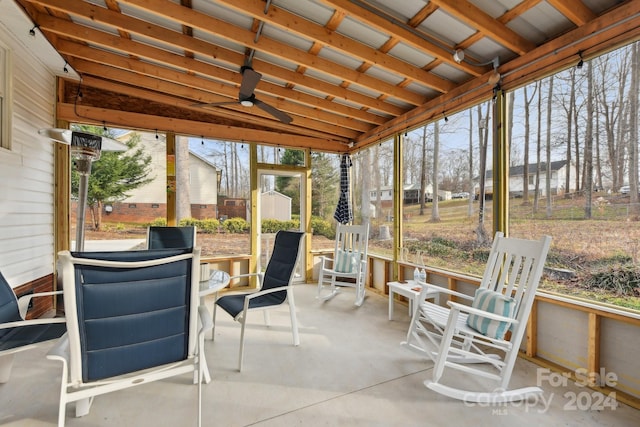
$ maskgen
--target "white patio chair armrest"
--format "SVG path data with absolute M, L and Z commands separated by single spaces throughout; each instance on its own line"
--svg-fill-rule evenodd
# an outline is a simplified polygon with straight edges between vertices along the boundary
M 28 294 L 21 296 L 17 301 L 20 315 L 24 319 L 28 310 L 28 307 L 32 299 L 40 297 L 58 295 L 62 295 L 63 291 L 52 291 Z
M 4 323 L 0 325 L 0 329 L 4 329 L 16 327 L 20 327 L 36 325 L 56 323 L 65 323 L 66 319 L 63 317 L 58 317 L 54 318 L 43 318 L 24 320 Z
M 469 314 L 473 314 L 477 315 L 481 317 L 503 322 L 507 322 L 511 324 L 517 324 L 519 323 L 517 319 L 496 314 L 462 304 L 450 301 L 446 303 L 452 308 L 450 309 Z
M 330 263 L 331 264 L 335 263 L 334 262 L 334 260 L 332 257 L 326 256 L 322 256 L 320 257 L 321 261 L 321 269 L 327 268 L 326 267 L 326 265 Z
M 450 295 L 454 296 L 471 301 L 473 301 L 473 297 L 469 295 L 456 291 L 451 290 L 446 288 L 428 283 L 418 281 L 417 284 L 423 288 L 426 288 L 427 291 L 431 291 Z
M 251 294 L 246 295 L 245 300 L 246 301 L 254 298 L 260 296 L 269 294 L 275 292 L 287 290 L 289 289 L 289 286 L 280 286 L 282 287 L 278 287 L 256 292 Z
M 47 353 L 46 357 L 51 360 L 59 360 L 63 362 L 63 363 L 67 363 L 69 359 L 69 341 L 67 332 L 60 337 Z

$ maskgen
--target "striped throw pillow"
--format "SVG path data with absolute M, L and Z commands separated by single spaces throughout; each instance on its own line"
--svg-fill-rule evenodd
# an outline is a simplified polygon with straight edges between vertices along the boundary
M 476 291 L 472 307 L 477 309 L 507 317 L 513 317 L 515 312 L 516 304 L 514 299 L 498 292 L 487 289 L 478 289 Z M 468 326 L 490 338 L 503 339 L 510 325 L 508 322 L 493 320 L 473 314 L 469 314 L 467 321 Z
M 335 262 L 335 271 L 342 273 L 352 273 L 356 271 L 356 265 L 359 259 L 359 252 L 344 251 L 339 249 L 337 252 Z

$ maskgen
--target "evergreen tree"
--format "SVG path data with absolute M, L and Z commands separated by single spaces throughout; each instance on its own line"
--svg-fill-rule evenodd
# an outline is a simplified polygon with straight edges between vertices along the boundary
M 126 152 L 103 151 L 99 160 L 93 162 L 88 184 L 87 197 L 87 205 L 92 214 L 94 230 L 101 230 L 102 209 L 105 203 L 113 203 L 124 199 L 129 196 L 126 192 L 151 182 L 152 178 L 149 177 L 151 156 L 147 155 L 141 148 L 136 148 L 141 138 L 139 134 L 133 133 L 129 140 L 125 143 L 129 148 Z M 74 127 L 74 130 L 91 133 L 113 138 L 113 134 L 100 127 L 83 125 Z M 71 180 L 72 194 L 77 200 L 79 189 L 79 173 L 73 168 Z

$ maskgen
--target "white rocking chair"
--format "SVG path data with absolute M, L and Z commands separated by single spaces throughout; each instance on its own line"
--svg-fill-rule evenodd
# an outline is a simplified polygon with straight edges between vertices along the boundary
M 322 257 L 318 285 L 318 299 L 325 301 L 334 297 L 339 291 L 339 287 L 354 287 L 356 291 L 356 306 L 361 306 L 365 297 L 365 283 L 367 268 L 367 255 L 369 226 L 365 225 L 338 225 L 336 232 L 334 258 Z
M 428 302 L 423 302 L 415 312 L 404 345 L 434 361 L 433 379 L 425 381 L 426 387 L 441 394 L 467 402 L 485 402 L 498 403 L 524 400 L 543 391 L 538 387 L 527 387 L 508 391 L 510 379 L 512 373 L 551 242 L 551 237 L 547 236 L 535 241 L 504 237 L 499 231 L 495 236 L 483 278 L 474 298 L 464 294 L 424 283 L 420 283 L 422 291 L 419 301 L 425 301 L 424 295 L 429 290 L 443 292 L 471 302 L 471 306 L 450 301 L 447 308 Z M 445 368 L 452 368 L 468 374 L 497 381 L 496 385 L 488 391 L 465 390 L 441 383 Z

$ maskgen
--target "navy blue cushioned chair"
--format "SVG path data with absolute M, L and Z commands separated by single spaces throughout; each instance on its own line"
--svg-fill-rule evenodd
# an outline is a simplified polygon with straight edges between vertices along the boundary
M 199 354 L 204 338 L 204 332 L 213 326 L 207 309 L 199 308 L 199 247 L 192 252 L 184 249 L 139 251 L 70 253 L 65 251 L 59 253 L 68 332 L 49 353 L 48 358 L 62 361 L 63 367 L 58 424 L 64 426 L 67 403 L 76 402 L 76 416 L 87 415 L 94 396 L 190 372 L 194 373 L 198 387 L 198 426 L 201 413 L 201 385 L 205 366 L 204 355 Z
M 178 227 L 166 226 L 150 226 L 147 231 L 147 249 L 169 249 L 180 248 L 192 250 L 196 245 L 196 236 L 197 230 L 195 226 L 182 226 Z
M 54 317 L 25 320 L 28 307 L 32 298 L 50 296 L 61 294 L 61 291 L 45 292 L 25 295 L 18 299 L 4 276 L 0 272 L 0 383 L 6 383 L 9 379 L 15 354 L 21 351 L 27 350 L 41 343 L 57 339 L 65 333 L 66 329 L 65 319 L 61 317 Z
M 272 254 L 264 273 L 252 273 L 232 277 L 238 277 L 257 276 L 259 287 L 255 292 L 233 294 L 220 297 L 215 303 L 213 316 L 215 329 L 215 319 L 218 306 L 241 324 L 241 331 L 238 369 L 242 371 L 246 318 L 249 311 L 262 310 L 264 314 L 265 324 L 269 326 L 268 310 L 287 302 L 289 306 L 294 346 L 299 345 L 299 339 L 293 292 L 291 285 L 304 232 L 279 231 L 275 238 Z

